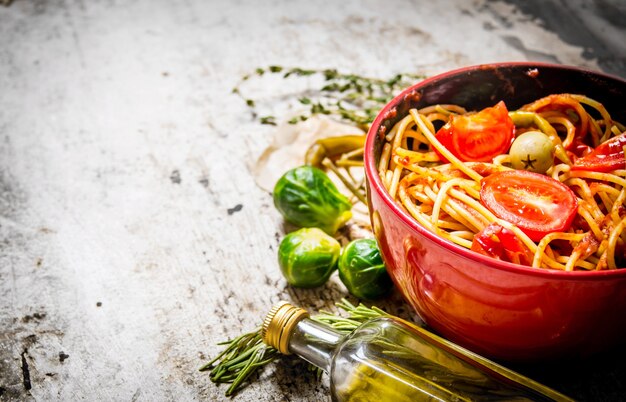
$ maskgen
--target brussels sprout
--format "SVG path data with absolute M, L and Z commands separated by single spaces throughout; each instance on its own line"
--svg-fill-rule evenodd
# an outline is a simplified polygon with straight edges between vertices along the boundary
M 287 171 L 278 181 L 273 191 L 274 204 L 287 221 L 302 227 L 317 227 L 332 235 L 352 217 L 351 209 L 352 205 L 348 199 L 338 191 L 335 185 L 322 170 L 309 166 L 302 166 Z
M 351 242 L 346 246 L 341 255 L 338 265 L 340 278 L 351 294 L 359 298 L 370 299 L 375 299 L 381 297 L 390 291 L 392 287 L 392 283 L 382 259 L 378 246 L 374 239 L 359 239 Z
M 551 139 L 544 133 L 537 131 L 528 131 L 518 136 L 514 141 L 509 151 L 512 166 L 518 170 L 525 170 L 540 173 L 544 173 L 553 165 L 555 152 L 555 147 Z
M 288 234 L 281 242 L 278 251 L 278 259 L 281 271 L 290 285 L 307 288 L 319 286 L 325 283 L 335 268 L 341 251 L 341 247 L 338 241 L 317 228 L 304 228 Z

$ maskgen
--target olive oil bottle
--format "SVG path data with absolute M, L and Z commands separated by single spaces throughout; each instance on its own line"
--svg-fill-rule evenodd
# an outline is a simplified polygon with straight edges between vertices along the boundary
M 329 374 L 333 401 L 413 402 L 418 401 L 571 401 L 571 399 L 545 386 L 469 351 L 408 322 L 395 317 L 380 317 L 366 322 L 348 335 L 343 335 L 331 327 L 310 319 L 307 312 L 286 302 L 281 302 L 273 307 L 265 319 L 262 328 L 263 341 L 284 354 L 295 354 Z

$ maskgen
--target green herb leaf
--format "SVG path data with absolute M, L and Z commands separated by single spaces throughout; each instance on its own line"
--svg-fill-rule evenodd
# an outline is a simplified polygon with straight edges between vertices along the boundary
M 305 77 L 317 74 L 324 78 L 324 83 L 318 90 L 306 89 L 307 96 L 294 94 L 296 100 L 301 104 L 309 107 L 308 113 L 303 115 L 302 121 L 315 114 L 334 115 L 347 122 L 366 130 L 375 117 L 378 111 L 403 89 L 424 77 L 413 74 L 396 74 L 388 79 L 369 78 L 355 74 L 344 74 L 335 69 L 324 69 L 320 70 L 299 68 L 287 68 L 275 65 L 265 68 L 259 68 L 255 70 L 257 76 L 263 76 L 265 72 L 281 73 L 284 79 L 291 77 Z M 274 119 L 265 119 L 261 117 L 259 121 L 263 124 L 276 124 Z M 257 102 L 250 103 L 251 99 L 244 98 L 248 106 L 255 107 Z M 240 92 L 240 87 L 238 86 L 232 91 L 243 97 Z M 297 118 L 290 119 L 289 124 L 297 124 Z M 247 80 L 249 76 L 244 76 L 240 84 Z M 345 113 L 348 109 L 351 113 Z M 311 92 L 315 96 L 310 96 Z
M 275 118 L 274 116 L 262 116 L 264 117 L 260 117 L 260 120 L 261 124 L 272 125 L 276 125 Z

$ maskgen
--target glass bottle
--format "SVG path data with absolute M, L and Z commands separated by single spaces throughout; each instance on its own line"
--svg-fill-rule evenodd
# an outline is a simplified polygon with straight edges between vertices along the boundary
M 396 317 L 384 317 L 371 319 L 346 336 L 329 326 L 310 319 L 307 312 L 286 302 L 281 302 L 273 307 L 265 319 L 262 328 L 263 341 L 284 354 L 295 354 L 329 374 L 333 401 L 391 401 L 395 402 L 436 401 L 571 401 L 573 400 L 543 385 L 480 356 L 410 323 Z

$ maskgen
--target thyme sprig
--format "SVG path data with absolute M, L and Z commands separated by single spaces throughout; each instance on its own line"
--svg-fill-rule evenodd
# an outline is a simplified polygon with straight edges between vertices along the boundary
M 321 87 L 305 93 L 293 94 L 294 98 L 302 105 L 306 106 L 308 111 L 289 120 L 290 125 L 306 120 L 314 115 L 334 115 L 345 121 L 364 129 L 373 121 L 379 110 L 393 98 L 398 92 L 425 76 L 409 73 L 399 73 L 388 79 L 372 78 L 354 74 L 342 73 L 335 69 L 318 69 L 286 68 L 281 66 L 273 65 L 266 68 L 257 68 L 253 73 L 244 75 L 238 84 L 233 88 L 232 92 L 241 96 L 262 124 L 276 124 L 276 118 L 272 116 L 259 116 L 256 111 L 257 101 L 242 95 L 242 84 L 254 77 L 261 77 L 267 74 L 278 74 L 285 78 L 305 77 L 318 76 L 323 80 Z
M 225 349 L 210 361 L 200 367 L 199 371 L 209 371 L 209 379 L 216 384 L 225 383 L 231 384 L 224 394 L 231 397 L 257 370 L 261 369 L 279 357 L 280 353 L 276 349 L 265 344 L 261 336 L 261 328 L 259 327 L 253 331 L 243 334 L 231 340 L 219 343 L 219 345 L 227 345 Z M 363 323 L 371 319 L 389 315 L 381 309 L 374 306 L 370 308 L 362 304 L 355 306 L 345 299 L 343 299 L 335 305 L 347 313 L 346 317 L 323 310 L 310 318 L 316 321 L 328 325 L 340 332 L 346 334 L 351 332 Z M 320 369 L 310 365 L 309 369 L 317 372 L 318 378 L 322 373 Z

